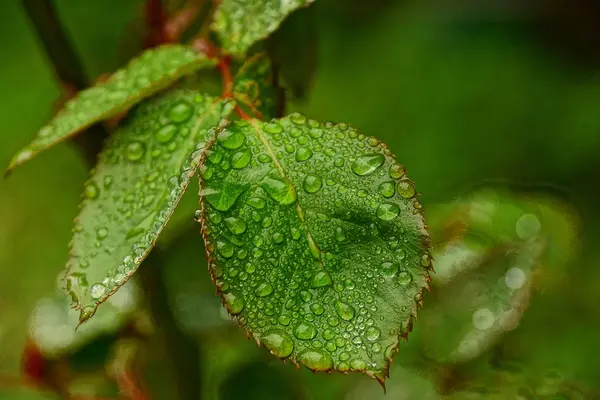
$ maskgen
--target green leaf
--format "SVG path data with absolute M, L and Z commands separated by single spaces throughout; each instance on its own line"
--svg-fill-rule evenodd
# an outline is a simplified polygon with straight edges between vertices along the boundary
M 269 123 L 241 121 L 222 129 L 207 146 L 201 177 L 202 228 L 208 254 L 211 273 L 228 310 L 255 340 L 276 355 L 315 370 L 361 371 L 382 381 L 388 372 L 391 355 L 398 348 L 399 337 L 408 335 L 429 279 L 428 269 L 431 265 L 428 236 L 412 182 L 404 175 L 404 170 L 384 144 L 343 124 L 321 123 L 297 114 Z
M 256 42 L 265 38 L 270 34 L 275 31 L 288 14 L 301 7 L 311 4 L 315 0 L 292 0 L 283 2 L 278 0 L 250 1 L 235 0 L 222 0 L 215 13 L 212 29 L 217 32 L 220 38 L 222 47 L 225 52 L 238 55 L 243 55 Z
M 29 387 L 24 386 L 20 387 L 0 387 L 0 400 L 58 400 L 61 398 L 59 396 L 48 391 L 42 391 L 34 387 Z
M 39 153 L 80 132 L 95 123 L 115 116 L 125 111 L 143 99 L 167 87 L 183 76 L 201 68 L 214 65 L 215 61 L 210 59 L 188 47 L 180 45 L 167 45 L 144 52 L 140 57 L 133 60 L 124 68 L 116 72 L 105 82 L 84 90 L 66 103 L 64 108 L 54 118 L 50 123 L 42 128 L 33 141 L 15 155 L 8 166 L 9 171 L 29 160 Z
M 62 290 L 55 296 L 39 300 L 29 318 L 29 328 L 30 336 L 40 351 L 48 358 L 55 359 L 62 356 L 73 354 L 85 347 L 95 340 L 101 337 L 114 334 L 131 320 L 132 315 L 140 303 L 141 293 L 139 286 L 133 281 L 128 281 L 115 295 L 110 298 L 104 307 L 97 312 L 94 319 L 75 330 L 79 321 L 79 314 L 70 305 Z
M 277 113 L 277 91 L 274 85 L 273 69 L 267 53 L 259 53 L 246 61 L 238 71 L 234 80 L 233 93 L 237 103 L 252 115 L 259 119 L 266 120 L 275 117 Z
M 80 212 L 75 222 L 70 259 L 68 263 L 66 281 L 76 309 L 81 310 L 81 321 L 88 319 L 99 305 L 127 281 L 150 251 L 188 185 L 197 168 L 203 146 L 210 128 L 218 124 L 219 120 L 230 112 L 233 106 L 231 101 L 210 98 L 188 90 L 175 90 L 141 105 L 133 114 L 110 138 L 105 149 L 99 156 L 99 162 L 90 179 L 86 184 Z

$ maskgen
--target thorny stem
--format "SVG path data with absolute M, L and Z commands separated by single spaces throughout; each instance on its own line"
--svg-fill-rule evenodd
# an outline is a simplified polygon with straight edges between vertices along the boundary
M 201 374 L 199 358 L 200 350 L 197 342 L 179 329 L 168 303 L 168 296 L 161 274 L 164 266 L 159 249 L 154 249 L 139 272 L 143 288 L 145 290 L 154 322 L 163 335 L 166 351 L 178 388 L 178 399 L 189 400 L 201 398 L 201 387 L 200 378 Z M 71 91 L 84 89 L 88 83 L 81 64 L 62 27 L 56 13 L 53 0 L 23 0 L 24 6 L 63 86 Z M 103 141 L 109 134 L 101 125 L 96 125 L 73 139 L 89 168 L 95 165 L 97 156 L 101 149 Z

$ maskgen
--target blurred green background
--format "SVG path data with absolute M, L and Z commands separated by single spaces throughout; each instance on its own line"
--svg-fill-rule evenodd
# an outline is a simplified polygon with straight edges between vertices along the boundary
M 287 109 L 301 111 L 317 119 L 348 122 L 388 143 L 417 185 L 426 212 L 466 194 L 486 180 L 507 183 L 535 196 L 560 200 L 556 208 L 567 220 L 579 223 L 569 260 L 554 269 L 550 260 L 535 286 L 529 306 L 518 328 L 507 334 L 490 353 L 460 367 L 439 365 L 434 375 L 469 383 L 485 375 L 495 353 L 511 359 L 511 373 L 521 382 L 558 376 L 591 394 L 600 384 L 600 252 L 596 244 L 600 238 L 599 190 L 600 170 L 600 6 L 593 1 L 456 1 L 316 0 L 313 9 L 317 61 L 313 83 L 305 100 L 291 98 Z M 76 214 L 80 192 L 88 171 L 73 147 L 63 143 L 24 166 L 0 183 L 0 375 L 17 376 L 29 327 L 28 318 L 39 299 L 55 295 L 57 279 L 66 262 L 71 223 Z M 313 374 L 281 362 L 255 346 L 223 315 L 207 274 L 201 238 L 198 234 L 180 235 L 178 231 L 193 232 L 194 197 L 188 196 L 173 228 L 162 243 L 170 255 L 166 274 L 171 304 L 182 328 L 196 338 L 202 351 L 203 387 L 206 398 L 302 399 L 377 398 L 384 395 L 376 383 L 359 376 Z M 61 93 L 51 67 L 18 0 L 0 1 L 3 30 L 0 39 L 0 165 L 7 165 L 10 158 L 52 114 Z M 91 78 L 115 69 L 128 58 L 137 39 L 143 6 L 142 0 L 56 0 L 57 9 Z M 388 399 L 437 399 L 436 382 L 418 371 L 421 332 L 418 324 L 393 364 Z M 168 399 L 173 377 L 165 378 L 159 354 L 156 360 L 147 362 L 155 397 Z M 475 391 L 465 398 L 514 398 Z M 560 398 L 591 398 L 596 395 L 562 391 Z M 515 380 L 495 377 L 485 385 L 508 385 Z

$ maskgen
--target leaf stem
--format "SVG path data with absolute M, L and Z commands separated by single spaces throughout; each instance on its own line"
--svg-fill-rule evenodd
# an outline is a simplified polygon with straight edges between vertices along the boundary
M 144 41 L 144 47 L 149 48 L 169 42 L 169 39 L 165 29 L 168 19 L 167 13 L 162 0 L 147 0 L 145 4 L 145 11 L 146 23 L 148 31 Z
M 23 4 L 29 18 L 46 53 L 63 88 L 67 93 L 69 97 L 88 86 L 88 79 L 85 73 L 81 62 L 69 40 L 59 20 L 55 9 L 53 0 L 23 0 Z M 97 155 L 102 148 L 104 139 L 108 136 L 108 132 L 101 125 L 97 124 L 87 129 L 85 133 L 75 136 L 72 141 L 86 159 L 95 161 Z

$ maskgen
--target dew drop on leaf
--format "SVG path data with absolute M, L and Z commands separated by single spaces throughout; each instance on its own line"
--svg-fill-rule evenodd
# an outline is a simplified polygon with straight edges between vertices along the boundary
M 169 117 L 173 122 L 178 123 L 182 123 L 187 121 L 191 117 L 193 110 L 191 106 L 186 102 L 182 101 L 172 107 L 169 112 Z
M 294 203 L 296 200 L 296 192 L 294 187 L 290 181 L 286 178 L 268 176 L 263 179 L 262 186 L 272 199 L 283 205 L 288 205 Z
M 132 141 L 127 145 L 126 152 L 126 156 L 129 161 L 134 162 L 140 161 L 144 155 L 146 150 L 145 146 L 142 142 L 136 141 Z
M 158 143 L 167 143 L 171 141 L 174 137 L 176 133 L 178 128 L 175 125 L 171 124 L 167 124 L 158 129 L 155 133 L 155 137 Z
M 313 277 L 311 283 L 311 287 L 313 288 L 317 288 L 321 287 L 330 286 L 332 285 L 332 279 L 330 274 L 326 271 L 318 271 Z
M 285 331 L 278 329 L 272 329 L 265 332 L 261 337 L 261 342 L 276 356 L 282 358 L 289 356 L 292 352 L 294 348 L 294 343 L 292 339 Z
M 317 192 L 321 189 L 322 185 L 322 180 L 320 176 L 312 174 L 310 174 L 305 177 L 303 184 L 303 187 L 306 192 L 311 194 Z
M 381 154 L 373 154 L 369 155 L 365 155 L 360 157 L 355 160 L 350 169 L 356 174 L 360 176 L 364 176 L 369 175 L 375 172 L 378 168 L 382 166 L 385 161 L 385 157 Z
M 95 299 L 99 299 L 107 293 L 107 289 L 106 286 L 100 283 L 95 283 L 97 284 L 92 285 L 90 289 L 90 296 Z
M 235 217 L 229 217 L 225 219 L 225 223 L 230 232 L 236 235 L 240 235 L 244 233 L 245 232 L 247 227 L 246 223 L 243 219 Z
M 246 150 L 239 151 L 233 154 L 231 160 L 231 164 L 232 168 L 237 169 L 242 169 L 244 168 L 250 163 L 252 156 L 250 149 L 244 149 Z
M 355 315 L 355 311 L 354 307 L 349 304 L 346 303 L 339 300 L 335 302 L 335 308 L 337 313 L 343 320 L 348 321 L 349 321 L 353 319 Z
M 241 295 L 237 294 L 233 291 L 229 291 L 223 295 L 225 302 L 230 313 L 235 315 L 239 313 L 243 310 L 244 306 L 244 301 Z
M 302 340 L 310 340 L 314 338 L 316 336 L 317 332 L 315 326 L 307 322 L 302 322 L 296 326 L 294 330 L 294 336 L 299 339 Z
M 389 203 L 383 203 L 378 206 L 376 213 L 377 217 L 382 220 L 388 221 L 392 220 L 397 217 L 400 211 L 399 206 L 395 204 Z
M 411 181 L 407 180 L 402 180 L 398 182 L 397 187 L 398 194 L 402 197 L 406 199 L 414 197 L 416 193 L 415 190 L 414 186 Z
M 298 355 L 298 361 L 305 365 L 310 369 L 316 371 L 325 371 L 330 370 L 333 366 L 333 361 L 330 355 L 321 350 L 315 349 L 309 349 L 302 352 Z

